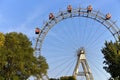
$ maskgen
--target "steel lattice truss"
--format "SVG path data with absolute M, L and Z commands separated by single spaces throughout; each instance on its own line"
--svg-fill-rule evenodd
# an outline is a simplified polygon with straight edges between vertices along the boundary
M 76 9 L 72 9 L 72 12 L 71 13 L 66 10 L 62 11 L 60 11 L 55 15 L 55 19 L 51 19 L 47 21 L 45 21 L 47 22 L 43 24 L 41 31 L 38 36 L 36 41 L 35 48 L 35 54 L 36 56 L 40 56 L 41 54 L 41 50 L 44 39 L 50 29 L 56 24 L 65 19 L 70 18 L 79 17 L 83 17 L 93 19 L 105 26 L 111 33 L 114 37 L 117 42 L 118 40 L 118 36 L 120 36 L 120 30 L 118 26 L 116 25 L 116 21 L 110 20 L 112 19 L 107 20 L 104 18 L 106 18 L 104 14 L 99 11 L 93 10 L 91 12 L 87 12 L 87 8 L 78 8 Z
M 68 10 L 60 11 L 56 14 L 54 15 L 54 19 L 50 19 L 44 23 L 40 32 L 38 35 L 35 46 L 35 55 L 38 56 L 36 57 L 41 56 L 41 51 L 43 42 L 45 38 L 45 37 L 50 29 L 56 24 L 65 19 L 77 17 L 83 17 L 93 19 L 98 22 L 100 23 L 108 29 L 115 39 L 117 41 L 119 41 L 118 37 L 120 36 L 120 30 L 118 26 L 116 25 L 116 21 L 110 20 L 112 19 L 106 20 L 106 15 L 100 12 L 101 11 L 92 10 L 91 12 L 87 12 L 87 8 L 75 8 L 77 9 L 72 9 L 72 11 L 70 12 L 66 11 Z M 47 76 L 46 77 L 48 80 L 48 76 L 46 75 L 44 76 L 43 77 Z

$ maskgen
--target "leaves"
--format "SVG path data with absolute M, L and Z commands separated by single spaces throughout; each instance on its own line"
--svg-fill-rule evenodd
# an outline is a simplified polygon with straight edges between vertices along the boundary
M 75 80 L 77 79 L 73 76 L 64 76 L 60 77 L 60 79 L 51 78 L 48 80 Z
M 76 80 L 74 76 L 63 76 L 65 77 L 61 77 L 60 80 Z
M 113 43 L 112 41 L 110 42 L 105 42 L 105 46 L 102 50 L 102 52 L 104 56 L 105 59 L 103 63 L 106 65 L 103 67 L 107 72 L 111 74 L 112 78 L 114 78 L 115 80 L 115 78 L 120 76 L 120 44 L 117 42 Z
M 42 74 L 46 74 L 47 73 L 48 65 L 46 62 L 45 58 L 41 56 L 37 58 L 38 57 L 33 56 L 34 50 L 31 46 L 32 46 L 31 42 L 29 40 L 26 35 L 25 35 L 21 33 L 11 32 L 12 33 L 8 33 L 4 35 L 5 39 L 6 40 L 2 40 L 4 41 L 4 46 L 0 47 L 0 80 L 10 80 L 8 79 L 15 80 L 22 80 L 26 79 L 32 75 L 41 77 Z
M 5 39 L 4 34 L 0 32 L 0 47 L 4 46 Z

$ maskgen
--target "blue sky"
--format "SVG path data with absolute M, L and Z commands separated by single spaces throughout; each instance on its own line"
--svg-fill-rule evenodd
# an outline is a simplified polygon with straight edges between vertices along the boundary
M 53 70 L 55 66 L 56 65 L 52 63 L 58 63 L 57 59 L 59 59 L 61 63 L 62 62 L 67 61 L 64 65 L 68 66 L 69 65 L 69 69 L 62 74 L 66 73 L 64 74 L 70 75 L 67 72 L 72 74 L 72 71 L 74 67 L 70 67 L 71 65 L 72 62 L 75 66 L 74 59 L 76 59 L 75 54 L 76 49 L 83 46 L 86 48 L 86 53 L 90 53 L 87 56 L 88 62 L 93 72 L 93 76 L 95 76 L 95 80 L 106 80 L 110 76 L 103 70 L 102 69 L 103 65 L 102 63 L 103 59 L 103 55 L 101 53 L 100 55 L 100 50 L 104 45 L 104 41 L 107 40 L 113 40 L 113 38 L 109 32 L 104 28 L 102 28 L 103 26 L 92 20 L 86 19 L 80 19 L 76 18 L 74 19 L 69 19 L 61 22 L 57 24 L 54 28 L 50 30 L 44 42 L 43 47 L 42 53 L 45 53 L 43 54 L 47 59 L 47 60 L 50 65 L 50 70 Z M 120 1 L 118 0 L 69 0 L 0 0 L 0 32 L 6 33 L 15 31 L 16 32 L 21 32 L 25 34 L 33 41 L 33 46 L 35 41 L 34 39 L 37 37 L 34 33 L 35 28 L 37 27 L 41 28 L 44 22 L 48 20 L 48 16 L 50 12 L 57 13 L 61 10 L 65 10 L 67 5 L 71 4 L 74 8 L 78 8 L 79 6 L 85 8 L 90 4 L 93 6 L 93 9 L 98 10 L 105 14 L 109 12 L 110 13 L 112 14 L 112 20 L 117 21 L 116 25 L 120 26 L 120 9 L 119 11 L 120 5 Z M 48 74 L 52 77 L 55 77 L 55 71 L 52 71 Z M 101 34 L 103 36 L 95 43 L 94 40 L 100 36 Z M 57 68 L 56 72 L 57 71 L 61 72 L 60 69 L 62 70 L 62 68 Z M 57 62 L 53 62 L 55 59 Z M 63 66 L 63 69 L 67 67 Z M 104 35 L 101 33 L 105 33 Z M 89 36 L 89 40 L 87 40 L 88 38 Z M 83 27 L 86 26 L 86 28 Z M 88 26 L 91 25 L 90 27 Z M 75 27 L 72 26 L 77 26 Z M 73 58 L 73 62 L 72 61 Z
M 51 12 L 55 12 L 56 13 L 61 9 L 66 9 L 66 6 L 69 4 L 74 5 L 72 6 L 76 7 L 80 6 L 85 7 L 90 4 L 92 4 L 95 9 L 99 10 L 104 13 L 110 12 L 111 13 L 114 20 L 117 20 L 117 24 L 120 25 L 120 19 L 119 15 L 120 13 L 119 9 L 120 5 L 119 6 L 120 2 L 119 0 L 110 0 L 112 1 L 106 0 L 99 0 L 101 1 L 93 0 L 33 0 L 35 1 L 31 0 L 0 0 L 0 31 L 5 33 L 7 32 L 14 31 L 18 31 L 23 32 L 27 34 L 32 34 L 36 26 L 40 26 L 41 27 L 43 23 L 44 20 L 45 22 L 48 18 L 48 14 Z M 27 32 L 29 28 L 29 33 L 27 33 Z

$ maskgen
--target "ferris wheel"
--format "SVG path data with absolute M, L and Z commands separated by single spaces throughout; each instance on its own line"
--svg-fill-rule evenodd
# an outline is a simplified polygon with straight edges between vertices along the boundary
M 111 41 L 109 40 L 115 41 L 119 41 L 118 38 L 119 35 L 120 37 L 120 30 L 118 26 L 117 27 L 116 22 L 111 19 L 111 14 L 109 13 L 105 14 L 105 15 L 99 11 L 94 10 L 92 6 L 90 5 L 85 8 L 81 8 L 81 7 L 73 9 L 71 5 L 68 5 L 66 9 L 67 10 L 60 11 L 57 13 L 56 14 L 52 13 L 49 14 L 49 20 L 46 21 L 46 23 L 44 23 L 41 29 L 37 28 L 36 29 L 35 33 L 38 34 L 38 35 L 35 46 L 35 52 L 36 56 L 41 56 L 41 55 L 45 57 L 48 63 L 49 67 L 48 74 L 47 74 L 49 78 L 59 78 L 62 76 L 74 76 L 79 80 L 101 80 L 101 77 L 103 77 L 103 79 L 102 80 L 105 80 L 109 78 L 109 74 L 108 74 L 102 69 L 104 65 L 102 64 L 103 60 L 103 56 L 101 52 L 102 47 L 104 47 L 105 40 L 106 41 Z

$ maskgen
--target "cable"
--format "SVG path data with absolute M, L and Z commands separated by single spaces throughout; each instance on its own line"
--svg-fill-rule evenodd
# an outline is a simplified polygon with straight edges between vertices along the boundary
M 51 69 L 53 70 L 49 71 L 50 72 L 48 73 L 53 72 L 57 69 L 61 67 L 60 66 L 64 64 L 70 60 L 72 58 L 68 59 L 70 58 L 66 58 L 66 60 L 63 60 L 64 62 L 57 64 L 59 65 L 53 66 L 55 67 Z
M 105 31 L 101 33 L 97 36 L 98 37 L 93 40 L 95 41 L 91 41 L 91 42 L 87 47 L 89 48 L 91 45 L 92 43 L 92 45 L 102 37 L 102 35 L 106 33 L 106 30 L 103 30 Z M 96 34 L 97 34 L 97 33 L 96 32 Z
M 69 71 L 72 70 L 72 66 L 74 69 L 75 66 L 74 65 L 76 61 L 76 60 L 75 58 L 72 62 L 72 63 L 68 68 L 67 66 L 68 70 L 67 72 L 66 70 L 66 75 L 71 72 Z
M 97 61 L 97 59 L 95 59 L 92 57 L 91 59 L 89 59 L 89 63 L 91 63 L 92 66 L 95 67 L 93 69 L 96 69 L 97 70 L 94 75 L 96 74 L 98 70 L 98 75 L 101 75 L 101 78 L 102 76 L 105 76 L 107 79 L 108 77 L 105 72 L 103 72 L 103 69 L 101 71 L 100 68 L 98 68 L 97 64 L 99 63 L 99 67 L 101 66 L 102 67 L 99 62 Z M 96 63 L 95 64 L 93 60 L 96 60 Z M 94 64 L 92 65 L 93 62 Z M 93 66 L 94 65 L 94 66 Z M 100 77 L 100 76 L 99 76 Z
M 66 70 L 65 66 L 64 68 L 62 68 L 60 72 L 55 75 L 55 77 L 56 77 L 61 74 Z M 67 69 L 70 64 L 71 64 L 72 60 L 73 59 L 69 60 L 70 61 L 66 63 L 69 63 L 67 65 Z M 64 63 L 63 65 L 65 65 Z

